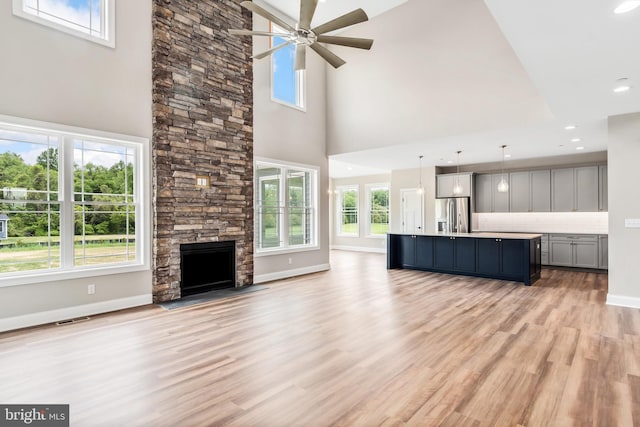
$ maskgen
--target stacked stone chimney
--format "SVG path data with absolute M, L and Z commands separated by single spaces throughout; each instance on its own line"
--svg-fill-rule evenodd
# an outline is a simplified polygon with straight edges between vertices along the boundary
M 154 226 L 153 234 L 154 302 L 160 302 L 180 298 L 180 244 L 232 240 L 236 242 L 236 286 L 250 285 L 253 280 L 253 145 L 252 42 L 250 37 L 229 36 L 228 28 L 251 29 L 252 18 L 249 12 L 240 7 L 240 0 L 153 0 L 153 191 Z

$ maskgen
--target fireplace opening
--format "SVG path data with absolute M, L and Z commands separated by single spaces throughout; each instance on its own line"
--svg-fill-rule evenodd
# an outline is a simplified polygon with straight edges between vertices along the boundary
M 180 244 L 181 262 L 181 297 L 219 289 L 231 288 L 235 287 L 235 262 L 236 258 L 235 251 L 235 241 L 216 242 L 187 244 Z

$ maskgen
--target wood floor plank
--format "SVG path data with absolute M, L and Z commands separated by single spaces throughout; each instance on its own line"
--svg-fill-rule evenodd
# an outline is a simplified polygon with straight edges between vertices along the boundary
M 51 325 L 0 334 L 0 403 L 46 402 L 71 404 L 72 425 L 188 426 L 410 426 L 640 426 L 640 310 L 605 305 L 608 275 L 595 272 L 543 269 L 541 278 L 530 288 L 514 282 L 405 270 L 386 270 L 384 255 L 333 251 L 331 271 L 269 283 L 266 290 L 171 311 L 149 306 L 93 317 L 90 321 L 64 326 Z

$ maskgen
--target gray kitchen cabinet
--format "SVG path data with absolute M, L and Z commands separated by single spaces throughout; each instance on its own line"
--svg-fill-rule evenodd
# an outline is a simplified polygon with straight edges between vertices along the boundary
M 436 176 L 436 198 L 459 197 L 471 197 L 471 181 L 472 173 L 455 173 L 453 174 L 442 174 Z M 454 188 L 457 182 L 462 187 L 462 192 L 458 194 L 454 194 Z
M 531 173 L 528 171 L 523 171 L 521 172 L 515 172 L 509 173 L 509 179 L 510 185 L 509 190 L 509 196 L 510 212 L 527 212 L 531 211 Z
M 589 166 L 585 167 L 579 167 L 574 169 L 575 179 L 575 210 L 581 212 L 597 212 L 599 209 L 599 204 L 598 197 L 599 193 L 598 189 L 599 185 L 598 166 Z
M 552 211 L 557 212 L 595 212 L 599 210 L 598 195 L 598 186 L 599 182 L 598 171 L 598 166 L 586 166 L 584 167 L 555 169 L 551 170 L 552 206 Z
M 548 234 L 542 234 L 541 241 L 541 258 L 542 262 L 540 262 L 544 265 L 549 265 L 549 241 Z
M 574 169 L 572 168 L 565 168 L 561 169 L 551 169 L 552 211 L 557 212 L 567 212 L 574 211 Z
M 608 235 L 598 235 L 598 268 L 603 269 L 608 269 Z
M 599 192 L 599 211 L 605 212 L 608 211 L 608 170 L 607 165 L 600 165 L 599 168 L 599 186 L 598 184 Z
M 492 202 L 492 175 L 486 174 L 483 174 L 474 176 L 475 192 L 474 190 L 475 212 L 485 213 L 493 211 Z
M 474 194 L 475 202 L 475 212 L 509 212 L 509 192 L 501 193 L 497 191 L 498 184 L 503 175 L 501 174 L 484 174 L 475 176 L 475 190 Z M 509 174 L 505 173 L 505 179 L 509 180 Z
M 535 171 L 530 171 L 514 172 L 510 173 L 510 189 L 509 193 L 510 205 L 510 212 L 549 212 L 551 207 L 550 170 L 537 170 Z
M 593 235 L 577 235 L 551 234 L 549 240 L 549 247 L 550 265 L 589 268 L 598 268 L 598 243 L 597 236 Z
M 531 171 L 531 212 L 551 212 L 551 181 L 550 170 L 546 170 L 541 170 Z
M 573 246 L 571 240 L 560 239 L 562 240 L 551 240 L 549 243 L 550 253 L 550 265 L 561 266 L 573 266 Z

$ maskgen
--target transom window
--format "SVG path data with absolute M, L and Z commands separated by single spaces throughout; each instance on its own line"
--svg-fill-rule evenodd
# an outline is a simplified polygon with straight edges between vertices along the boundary
M 115 46 L 114 28 L 115 6 L 115 0 L 13 0 L 13 11 L 15 15 L 70 34 L 112 47 Z
M 337 194 L 338 217 L 337 220 L 337 234 L 344 236 L 359 236 L 359 193 L 358 186 L 341 186 L 336 188 Z
M 295 44 L 292 44 L 272 53 L 272 99 L 279 102 L 301 109 L 305 109 L 304 88 L 304 70 L 295 71 Z M 283 37 L 271 37 L 272 48 L 286 42 Z M 271 32 L 284 33 L 282 29 L 271 22 Z
M 368 216 L 369 220 L 367 224 L 369 236 L 378 237 L 385 236 L 389 229 L 389 184 L 371 184 L 366 186 L 367 192 L 367 196 Z
M 0 278 L 38 271 L 68 271 L 114 265 L 141 264 L 142 215 L 140 202 L 142 161 L 141 144 L 136 142 L 103 138 L 15 125 L 0 121 L 0 217 L 8 218 L 6 230 L 7 239 L 0 240 Z
M 272 162 L 256 161 L 256 191 L 255 240 L 256 252 L 264 252 L 317 246 L 316 240 L 317 230 L 317 169 L 308 167 L 280 164 Z

